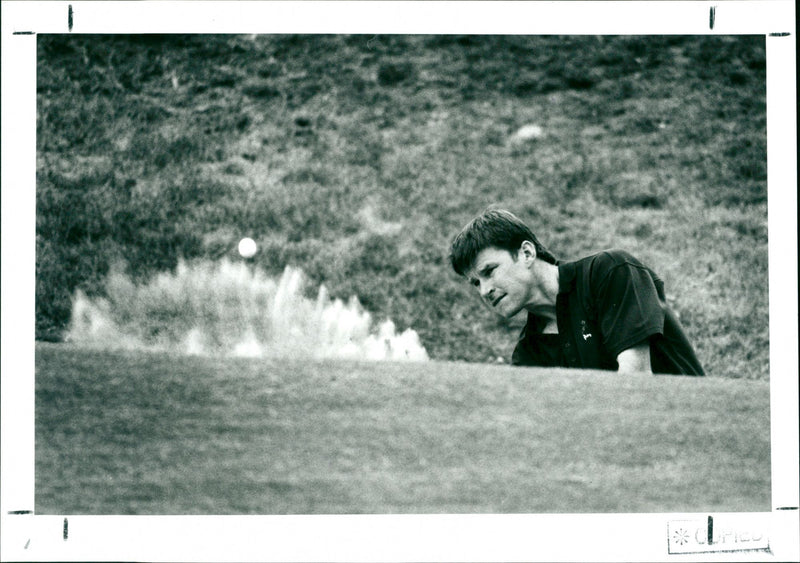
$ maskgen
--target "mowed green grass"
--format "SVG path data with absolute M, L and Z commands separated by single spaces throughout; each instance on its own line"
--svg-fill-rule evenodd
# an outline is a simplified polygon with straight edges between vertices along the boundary
M 36 349 L 36 512 L 75 514 L 257 514 L 770 511 L 769 383 L 762 381 L 710 377 L 624 376 L 615 373 L 532 369 L 461 363 L 384 363 L 283 360 L 218 359 L 135 352 L 91 352 L 66 345 L 39 343 Z

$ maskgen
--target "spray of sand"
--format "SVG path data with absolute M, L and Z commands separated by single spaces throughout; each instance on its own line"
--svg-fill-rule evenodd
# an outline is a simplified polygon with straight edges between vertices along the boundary
M 415 331 L 409 329 L 399 333 L 390 319 L 376 325 L 355 296 L 346 302 L 330 298 L 324 286 L 320 287 L 315 300 L 305 296 L 306 279 L 301 270 L 288 267 L 279 279 L 272 279 L 245 263 L 217 262 L 180 263 L 175 273 L 162 273 L 144 284 L 135 284 L 120 270 L 112 270 L 107 278 L 106 298 L 91 299 L 79 291 L 74 295 L 71 322 L 66 340 L 76 344 L 104 348 L 147 349 L 194 355 L 256 357 L 298 357 L 425 361 L 428 356 Z

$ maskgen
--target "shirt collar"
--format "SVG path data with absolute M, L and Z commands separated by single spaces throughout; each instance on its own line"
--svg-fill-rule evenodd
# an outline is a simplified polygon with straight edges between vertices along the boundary
M 563 262 L 557 261 L 556 263 L 559 269 L 559 293 L 568 293 L 574 287 L 577 274 L 577 266 L 575 262 Z

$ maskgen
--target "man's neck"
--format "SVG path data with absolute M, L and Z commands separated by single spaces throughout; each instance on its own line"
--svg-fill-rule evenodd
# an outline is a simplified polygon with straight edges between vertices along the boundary
M 559 288 L 559 269 L 557 265 L 551 264 L 537 259 L 534 264 L 534 285 L 532 289 L 532 297 L 526 309 L 535 315 L 555 320 L 556 318 L 556 305 Z

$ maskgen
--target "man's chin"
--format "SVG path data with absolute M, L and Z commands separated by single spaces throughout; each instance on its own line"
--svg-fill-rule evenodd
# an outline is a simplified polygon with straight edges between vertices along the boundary
M 509 308 L 502 306 L 506 304 L 499 304 L 499 306 L 495 307 L 494 311 L 497 315 L 506 320 L 513 318 L 522 308 Z

